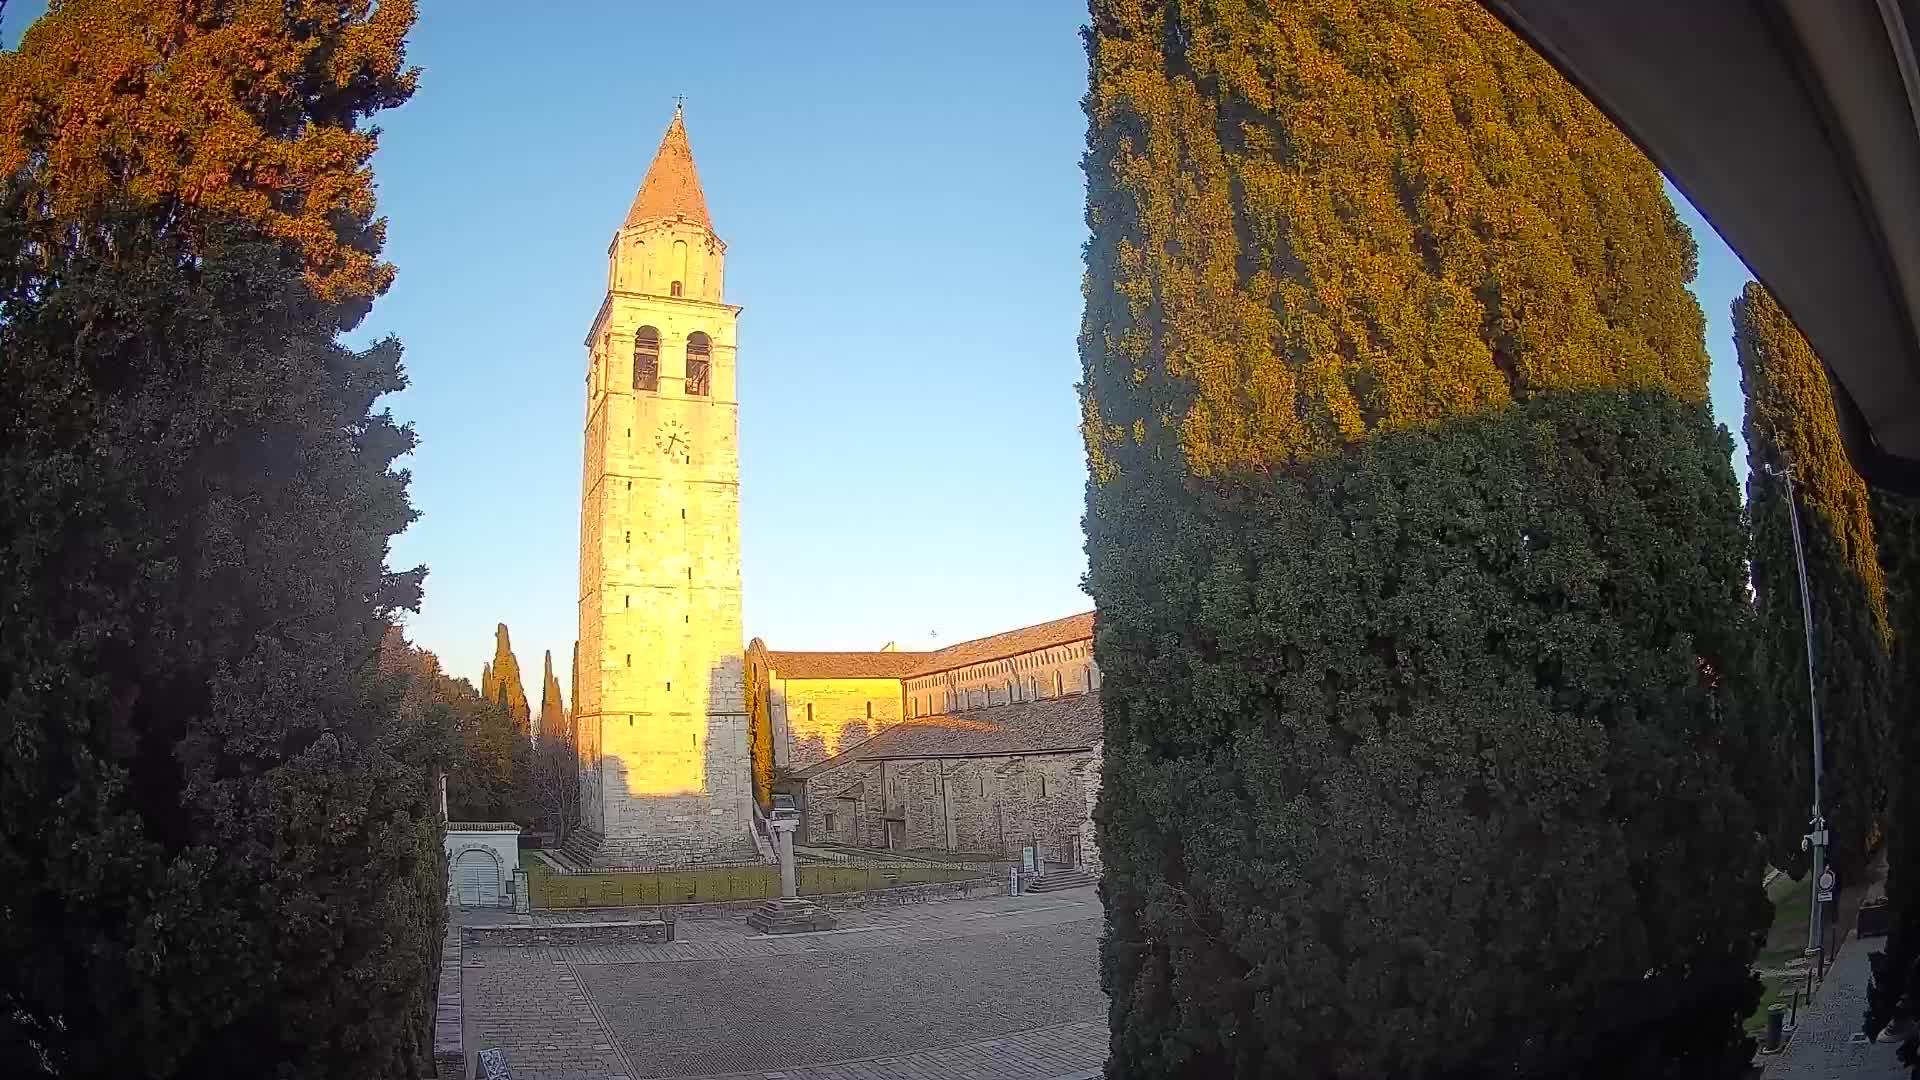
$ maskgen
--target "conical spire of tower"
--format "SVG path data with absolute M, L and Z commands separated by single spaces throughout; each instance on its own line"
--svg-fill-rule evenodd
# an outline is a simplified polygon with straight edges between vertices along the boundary
M 630 227 L 644 221 L 683 217 L 713 232 L 713 225 L 707 209 L 683 121 L 681 108 L 677 104 L 675 113 L 643 182 L 633 201 L 623 227 Z

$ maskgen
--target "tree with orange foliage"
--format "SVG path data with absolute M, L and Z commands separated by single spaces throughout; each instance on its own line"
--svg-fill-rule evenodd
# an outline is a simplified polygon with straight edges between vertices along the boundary
M 33 182 L 9 192 L 15 211 L 42 247 L 99 246 L 99 233 L 75 226 L 119 199 L 177 216 L 189 233 L 202 234 L 213 219 L 244 219 L 294 252 L 315 295 L 336 308 L 342 327 L 354 326 L 393 281 L 394 267 L 380 259 L 386 221 L 376 215 L 371 163 L 380 130 L 364 120 L 409 100 L 418 74 L 405 63 L 405 37 L 416 17 L 414 0 L 215 0 L 169 3 L 146 0 L 64 0 L 26 30 L 16 51 L 0 54 L 0 175 L 25 175 Z
M 0 57 L 0 547 L 6 602 L 0 628 L 0 950 L 0 1075 L 196 1077 L 251 1071 L 284 1079 L 429 1076 L 447 889 L 436 772 L 450 764 L 445 714 L 411 706 L 394 670 L 396 614 L 418 608 L 425 568 L 390 568 L 391 539 L 415 519 L 400 466 L 415 437 L 377 402 L 407 385 L 394 339 L 349 349 L 340 338 L 389 282 L 368 167 L 377 134 L 364 120 L 412 93 L 402 42 L 414 14 L 410 1 L 63 0 Z

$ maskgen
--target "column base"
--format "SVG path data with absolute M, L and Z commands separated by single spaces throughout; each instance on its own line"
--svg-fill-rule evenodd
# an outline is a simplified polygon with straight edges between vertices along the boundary
M 836 921 L 832 915 L 812 901 L 802 898 L 781 898 L 767 901 L 747 916 L 746 921 L 750 927 L 764 934 L 784 934 L 830 930 L 836 928 Z

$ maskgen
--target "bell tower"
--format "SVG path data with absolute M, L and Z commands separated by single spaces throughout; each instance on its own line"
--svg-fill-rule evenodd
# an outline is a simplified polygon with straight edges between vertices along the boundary
M 588 354 L 580 539 L 579 684 L 575 723 L 581 762 L 582 843 L 575 852 L 605 866 L 677 866 L 754 857 L 741 612 L 735 328 L 741 308 L 724 303 L 724 247 L 708 213 L 679 108 L 609 249 L 607 292 L 584 343 Z

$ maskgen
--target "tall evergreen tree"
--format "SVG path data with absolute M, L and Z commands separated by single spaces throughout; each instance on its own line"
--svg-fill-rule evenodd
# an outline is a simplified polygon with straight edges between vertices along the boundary
M 544 655 L 544 669 L 538 734 L 542 741 L 552 740 L 558 743 L 567 743 L 571 741 L 565 729 L 564 709 L 560 694 L 560 689 L 553 668 L 551 651 L 547 650 Z
M 1887 597 L 1866 485 L 1853 470 L 1841 441 L 1830 386 L 1820 362 L 1792 322 L 1762 286 L 1750 282 L 1731 308 L 1746 405 L 1745 430 L 1749 467 L 1748 492 L 1757 629 L 1766 657 L 1764 689 L 1757 697 L 1774 750 L 1775 768 L 1768 822 L 1774 864 L 1799 872 L 1806 866 L 1800 843 L 1809 826 L 1812 771 L 1805 626 L 1785 482 L 1769 471 L 1792 463 L 1812 605 L 1817 682 L 1824 735 L 1823 809 L 1832 836 L 1827 858 L 1843 881 L 1860 881 L 1866 869 L 1868 840 L 1886 806 L 1888 614 Z
M 1727 434 L 1707 414 L 1703 319 L 1688 290 L 1695 253 L 1650 164 L 1550 68 L 1466 0 L 1316 0 L 1258 9 L 1206 0 L 1176 5 L 1091 3 L 1084 424 L 1090 467 L 1086 521 L 1107 737 L 1098 826 L 1108 923 L 1101 950 L 1116 1076 L 1737 1076 L 1751 1049 L 1738 1024 L 1758 997 L 1748 966 L 1766 919 L 1745 731 L 1744 544 Z
M 214 0 L 192 3 L 141 0 L 63 0 L 25 31 L 18 51 L 0 55 L 0 175 L 26 174 L 35 182 L 10 190 L 16 219 L 38 245 L 92 244 L 67 226 L 127 197 L 153 208 L 178 207 L 190 220 L 244 219 L 297 253 L 309 284 L 345 327 L 355 325 L 393 280 L 394 268 L 379 259 L 386 223 L 376 216 L 371 168 L 380 129 L 363 124 L 365 117 L 407 101 L 418 75 L 406 66 L 404 43 L 416 15 L 413 0 Z
M 396 460 L 413 436 L 373 404 L 403 384 L 396 341 L 350 351 L 337 343 L 389 281 L 367 167 L 378 132 L 365 119 L 409 97 L 416 75 L 403 62 L 412 4 L 219 2 L 191 5 L 72 0 L 51 7 L 0 64 L 0 576 L 10 588 L 0 647 L 0 912 L 0 1060 L 11 1075 L 223 1075 L 238 1061 L 279 1076 L 420 1075 L 429 1068 L 445 877 L 431 779 L 445 743 L 404 709 L 375 659 L 389 613 L 416 605 L 423 571 L 389 572 L 386 545 L 412 517 Z
M 522 733 L 529 733 L 531 724 L 531 713 L 528 699 L 525 693 L 517 660 L 512 650 L 508 628 L 503 622 L 496 626 L 496 649 L 491 663 L 486 667 L 481 692 L 486 698 L 501 705 Z
M 432 996 L 444 909 L 431 738 L 396 715 L 397 699 L 374 663 L 387 616 L 417 604 L 422 572 L 391 573 L 384 564 L 389 539 L 411 520 L 404 473 L 390 467 L 414 439 L 372 403 L 404 385 L 395 341 L 352 352 L 335 343 L 330 306 L 316 303 L 279 248 L 219 227 L 176 247 L 144 216 L 124 223 L 123 263 L 0 250 L 0 580 L 8 581 L 8 617 L 0 622 L 0 709 L 8 748 L 0 772 L 0 1050 L 11 1075 L 222 1075 L 242 1060 L 282 1077 L 418 1076 L 431 1065 Z M 0 220 L 0 234 L 17 242 L 23 230 Z
M 1886 578 L 1889 621 L 1892 637 L 1889 659 L 1888 870 L 1886 889 L 1892 912 L 1892 927 L 1881 954 L 1872 955 L 1873 977 L 1866 1028 L 1874 1036 L 1892 1019 L 1920 1020 L 1920 824 L 1920 729 L 1912 703 L 1920 699 L 1920 505 L 1915 499 L 1876 491 L 1871 501 L 1881 563 Z M 1909 1035 L 1899 1052 L 1913 1075 L 1920 1076 L 1920 1035 Z

